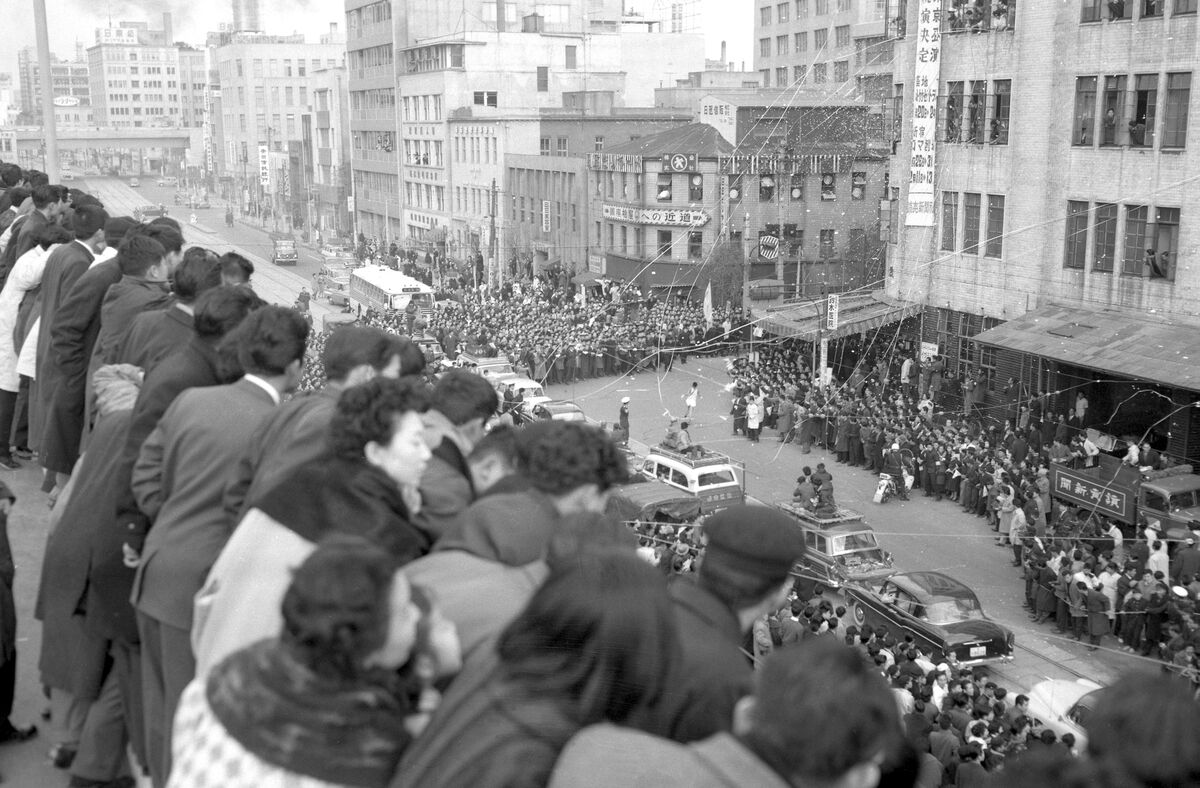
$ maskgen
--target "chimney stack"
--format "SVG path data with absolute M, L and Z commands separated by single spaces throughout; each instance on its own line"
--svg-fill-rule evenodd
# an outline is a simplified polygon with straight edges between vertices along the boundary
M 727 43 L 724 39 L 721 42 L 721 52 L 720 59 L 722 63 L 725 63 L 727 59 Z
M 170 12 L 163 12 L 162 17 L 164 46 L 170 46 L 173 42 L 173 29 L 172 16 Z

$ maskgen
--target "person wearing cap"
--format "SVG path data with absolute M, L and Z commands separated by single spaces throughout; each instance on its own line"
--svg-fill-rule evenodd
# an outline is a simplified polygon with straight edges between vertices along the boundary
M 1170 562 L 1170 576 L 1174 584 L 1181 584 L 1181 579 L 1185 574 L 1194 577 L 1200 576 L 1200 550 L 1197 549 L 1195 535 L 1190 535 L 1184 539 L 1184 545 L 1178 549 Z
M 693 583 L 690 578 L 677 577 L 670 587 L 682 646 L 672 667 L 672 693 L 631 725 L 685 744 L 732 728 L 734 705 L 750 692 L 753 670 L 740 645 L 758 616 L 780 609 L 791 585 L 790 570 L 805 552 L 802 533 L 785 513 L 759 506 L 738 505 L 716 512 L 702 527 L 708 546 Z
M 550 788 L 601 788 L 607 786 L 660 786 L 664 788 L 720 788 L 734 785 L 776 788 L 795 786 L 875 786 L 880 780 L 880 763 L 898 747 L 903 728 L 886 683 L 853 652 L 831 638 L 818 638 L 771 652 L 757 676 L 754 694 L 739 699 L 731 728 L 685 746 L 607 723 L 588 727 L 573 737 L 561 754 L 549 782 Z
M 618 417 L 618 425 L 623 434 L 622 445 L 628 445 L 628 441 L 630 433 L 629 410 L 630 397 L 626 396 L 621 399 L 621 404 Z

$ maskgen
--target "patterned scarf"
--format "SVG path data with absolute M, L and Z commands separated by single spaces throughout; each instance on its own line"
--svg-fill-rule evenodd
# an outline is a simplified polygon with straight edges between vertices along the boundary
M 396 674 L 374 675 L 352 686 L 316 675 L 276 639 L 259 642 L 228 657 L 213 669 L 206 686 L 208 704 L 229 735 L 257 757 L 292 772 L 333 783 L 372 788 L 387 785 L 411 736 L 403 725 L 410 708 L 400 690 Z

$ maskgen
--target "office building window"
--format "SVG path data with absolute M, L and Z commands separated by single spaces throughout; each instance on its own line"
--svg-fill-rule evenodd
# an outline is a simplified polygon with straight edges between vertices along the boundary
M 1065 245 L 1064 264 L 1065 268 L 1084 269 L 1086 256 L 1086 244 L 1088 225 L 1088 203 L 1084 201 L 1068 201 L 1065 228 Z
M 1151 245 L 1147 252 L 1146 265 L 1148 278 L 1174 280 L 1179 238 L 1180 208 L 1157 208 L 1156 213 L 1156 220 L 1151 232 Z
M 835 27 L 835 46 L 838 48 L 850 47 L 850 27 L 846 25 Z
M 771 74 L 771 69 L 763 69 L 759 71 L 760 77 L 761 87 L 769 87 L 771 82 L 770 78 Z
M 829 259 L 835 256 L 835 245 L 836 231 L 833 229 L 821 229 L 819 235 L 819 244 L 820 242 L 819 254 L 821 259 Z
M 763 38 L 759 40 L 759 47 L 760 57 L 770 57 L 771 53 L 770 46 L 771 42 L 770 38 Z
M 1126 107 L 1127 77 L 1123 75 L 1111 75 L 1105 77 L 1104 93 L 1102 99 L 1102 115 L 1100 144 L 1106 146 L 1126 145 L 1129 141 L 1129 127 L 1126 121 Z
M 793 66 L 793 84 L 803 84 L 807 78 L 808 74 L 808 66 L 798 65 Z
M 1173 10 L 1172 11 L 1173 15 L 1193 14 L 1197 13 L 1198 5 L 1198 0 L 1174 0 Z
M 956 251 L 956 235 L 958 212 L 958 194 L 954 192 L 942 192 L 942 234 L 941 249 L 945 251 Z
M 620 230 L 620 246 L 622 253 L 627 254 L 628 252 L 628 229 L 626 225 L 621 225 Z
M 808 0 L 796 0 L 796 19 L 808 18 Z
M 827 64 L 823 63 L 818 63 L 813 65 L 812 70 L 812 80 L 814 84 L 822 84 L 826 82 L 827 74 Z
M 775 193 L 775 174 L 760 174 L 759 193 L 759 202 L 773 202 Z
M 849 61 L 838 61 L 834 63 L 834 82 L 843 83 L 849 81 Z
M 1166 92 L 1164 112 L 1164 123 L 1161 148 L 1185 148 L 1188 114 L 1188 106 L 1190 95 L 1190 72 L 1188 73 L 1167 73 L 1166 78 Z
M 672 177 L 671 173 L 659 173 L 657 179 L 656 198 L 658 202 L 671 202 L 673 197 L 672 186 Z
M 703 231 L 694 230 L 688 232 L 688 257 L 692 260 L 700 260 L 703 256 Z
M 549 137 L 540 137 L 540 155 L 545 156 L 551 156 L 551 141 Z
M 827 15 L 829 12 L 829 0 L 815 0 L 815 15 Z
M 789 69 L 786 67 L 777 67 L 775 70 L 776 87 L 785 87 L 789 85 Z
M 993 84 L 992 107 L 992 118 L 990 122 L 989 143 L 1004 145 L 1008 143 L 1010 110 L 1011 106 L 1011 80 L 996 80 Z
M 807 31 L 803 31 L 794 34 L 794 51 L 798 54 L 805 53 L 807 50 L 808 36 Z
M 548 92 L 549 86 L 549 69 L 545 66 L 539 66 L 537 69 L 537 92 Z
M 1146 253 L 1149 248 L 1147 230 L 1149 208 L 1147 206 L 1135 205 L 1126 205 L 1125 210 L 1125 233 L 1124 238 L 1123 273 L 1140 276 L 1144 274 L 1144 269 L 1146 258 Z
M 699 203 L 703 201 L 703 196 L 704 192 L 703 185 L 704 180 L 702 174 L 694 173 L 688 175 L 689 202 L 694 203 Z
M 768 26 L 772 24 L 772 10 L 770 6 L 765 6 L 760 9 L 760 26 Z
M 497 93 L 494 91 L 476 91 L 473 95 L 473 104 L 480 106 L 484 106 L 497 107 Z M 406 121 L 408 118 L 408 98 L 403 99 L 405 103 Z
M 1141 6 L 1141 18 L 1160 17 L 1163 15 L 1165 0 L 1142 0 L 1140 4 Z
M 1130 145 L 1137 147 L 1153 147 L 1155 137 L 1158 74 L 1140 74 L 1134 76 L 1134 109 L 1130 129 Z
M 1116 245 L 1118 206 L 1110 203 L 1097 203 L 1094 207 L 1092 244 L 1093 242 L 1093 270 L 1109 272 L 1114 271 L 1114 261 Z
M 604 137 L 600 135 L 596 135 L 594 138 L 594 152 L 601 152 L 603 149 L 604 141 Z
M 1082 23 L 1093 22 L 1097 22 L 1101 20 L 1101 9 L 1104 4 L 1102 0 L 1081 0 L 1081 13 L 1080 20 Z
M 565 68 L 569 70 L 573 70 L 577 69 L 577 46 L 565 46 Z
M 964 193 L 964 202 L 963 252 L 969 254 L 979 254 L 979 249 L 981 210 L 981 195 L 977 193 Z
M 557 137 L 556 142 L 556 156 L 560 157 L 564 157 L 568 156 L 568 146 L 569 142 L 567 137 Z
M 819 52 L 823 50 L 827 45 L 828 33 L 828 29 L 818 29 L 813 31 L 814 43 L 814 48 Z
M 1093 133 L 1097 99 L 1097 76 L 1085 76 L 1076 78 L 1075 106 L 1074 113 L 1075 118 L 1072 135 L 1072 144 L 1076 146 L 1091 146 L 1094 140 Z
M 1002 258 L 1004 225 L 1005 197 L 1000 195 L 988 195 L 987 218 L 987 232 L 984 255 L 988 257 Z
M 790 3 L 788 2 L 777 4 L 776 11 L 776 19 L 778 23 L 785 23 L 789 21 Z
M 658 230 L 657 233 L 658 242 L 657 247 L 657 255 L 661 258 L 670 259 L 671 255 L 671 249 L 673 241 L 672 236 L 672 231 L 666 230 Z
M 776 55 L 781 56 L 789 55 L 789 36 L 786 35 L 776 36 Z
M 866 181 L 866 172 L 852 172 L 852 185 L 851 196 L 852 200 L 863 200 L 865 197 Z
M 836 200 L 836 174 L 832 173 L 823 173 L 821 176 L 821 201 L 831 201 Z

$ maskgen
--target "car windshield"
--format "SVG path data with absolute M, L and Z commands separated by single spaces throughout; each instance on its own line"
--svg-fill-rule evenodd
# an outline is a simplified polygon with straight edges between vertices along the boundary
M 874 535 L 871 531 L 831 535 L 831 554 L 836 555 L 879 547 Z
M 870 564 L 885 565 L 885 560 L 884 555 L 882 550 L 878 548 L 866 549 L 853 552 L 840 554 L 837 559 L 839 563 L 850 568 Z
M 1196 505 L 1195 496 L 1195 491 L 1184 491 L 1175 493 L 1170 496 L 1170 501 L 1169 505 L 1171 510 L 1177 510 L 1186 508 L 1190 508 Z
M 1090 717 L 1091 711 L 1095 706 L 1099 698 L 1102 690 L 1097 689 L 1092 691 L 1080 698 L 1072 708 L 1068 712 L 1067 717 L 1080 726 L 1086 728 Z
M 964 597 L 934 597 L 925 607 L 923 618 L 933 624 L 950 624 L 968 620 L 985 618 L 983 612 L 976 600 Z
M 731 470 L 725 469 L 702 472 L 698 478 L 698 486 L 702 488 L 708 486 L 733 483 L 737 482 Z
M 585 421 L 586 419 L 585 415 L 579 411 L 561 411 L 553 415 L 554 419 L 562 421 Z

